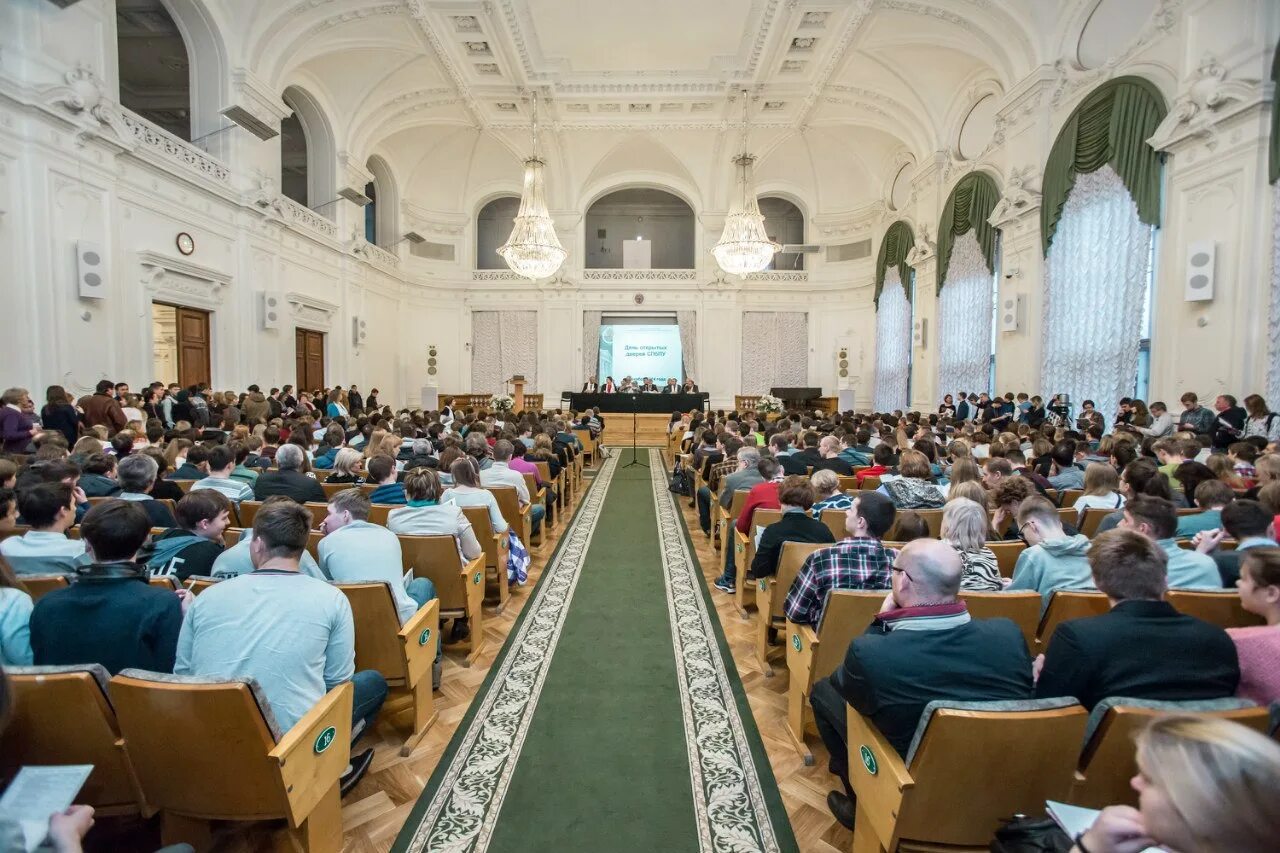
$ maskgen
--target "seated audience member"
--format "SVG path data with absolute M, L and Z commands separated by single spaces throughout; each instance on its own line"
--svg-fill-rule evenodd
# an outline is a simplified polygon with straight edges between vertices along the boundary
M 830 677 L 814 683 L 810 699 L 820 735 L 830 754 L 830 771 L 840 777 L 846 791 L 828 794 L 828 806 L 843 826 L 854 828 L 855 796 L 849 780 L 848 705 L 867 718 L 902 756 L 906 753 L 927 703 L 937 700 L 976 701 L 1029 699 L 1032 695 L 1031 660 L 1019 628 L 1009 619 L 974 620 L 958 597 L 963 569 L 958 553 L 946 543 L 930 539 L 911 542 L 899 553 L 892 571 L 892 587 L 881 610 L 864 633 L 851 643 L 843 662 Z
M 527 475 L 531 476 L 535 485 L 535 490 L 545 490 L 544 500 L 539 503 L 543 506 L 544 514 L 550 514 L 549 524 L 554 521 L 554 508 L 557 497 L 557 493 L 552 484 L 544 481 L 534 462 L 525 459 L 524 444 L 518 439 L 512 444 L 513 452 L 512 457 L 507 461 L 508 467 L 522 476 Z
M 1198 513 L 1178 516 L 1175 538 L 1181 539 L 1194 537 L 1197 533 L 1222 527 L 1221 517 L 1223 509 L 1236 498 L 1235 493 L 1227 483 L 1217 479 L 1211 479 L 1199 483 L 1194 490 L 1195 503 L 1202 509 Z
M 158 479 L 159 471 L 158 466 L 154 458 L 145 453 L 132 454 L 119 462 L 117 473 L 121 489 L 117 497 L 122 500 L 136 502 L 147 514 L 153 527 L 165 527 L 170 528 L 176 526 L 176 521 L 168 506 L 153 498 L 151 494 Z
M 371 502 L 378 504 L 405 505 L 406 499 L 403 483 L 399 481 L 395 461 L 390 455 L 378 454 L 370 458 L 367 463 L 368 482 L 377 486 L 370 495 Z
M 1124 497 L 1119 491 L 1120 485 L 1119 476 L 1115 468 L 1105 462 L 1090 462 L 1085 471 L 1083 488 L 1085 492 L 1071 505 L 1077 512 L 1077 525 L 1083 521 L 1085 510 L 1091 508 L 1118 510 L 1124 505 Z
M 829 509 L 843 511 L 848 509 L 852 502 L 852 497 L 840 489 L 838 476 L 833 470 L 825 469 L 816 470 L 809 480 L 814 490 L 816 499 L 810 513 L 816 518 L 820 518 L 822 511 Z
M 172 473 L 168 475 L 168 479 L 175 480 L 200 480 L 208 475 L 208 463 L 210 451 L 203 444 L 195 444 L 188 449 L 185 457 Z
M 482 555 L 483 551 L 475 535 L 473 527 L 460 506 L 452 503 L 445 504 L 440 502 L 443 489 L 435 472 L 429 469 L 419 468 L 409 472 L 403 481 L 408 505 L 391 511 L 388 518 L 387 527 L 396 534 L 420 536 L 449 535 L 455 538 L 464 561 L 470 561 Z
M 169 464 L 165 457 L 165 454 L 155 447 L 150 447 L 135 455 L 142 455 L 150 458 L 157 464 L 157 471 L 156 480 L 149 494 L 151 498 L 158 500 L 173 500 L 175 503 L 183 497 L 185 493 L 179 484 L 165 477 L 169 469 Z
M 1194 458 L 1198 443 L 1190 439 L 1182 439 L 1175 437 L 1169 437 L 1155 442 L 1152 447 L 1158 461 L 1160 473 L 1165 476 L 1174 491 L 1181 491 L 1182 486 L 1177 477 L 1176 472 L 1179 466 L 1189 459 Z
M 326 497 L 323 489 L 317 481 L 302 472 L 305 461 L 304 451 L 298 445 L 286 444 L 278 449 L 275 456 L 278 471 L 267 471 L 261 474 L 253 488 L 254 498 L 261 501 L 272 495 L 284 495 L 299 503 L 313 502 L 318 503 L 326 503 Z
M 329 501 L 327 518 L 321 523 L 321 531 L 325 534 L 318 544 L 319 564 L 324 574 L 336 582 L 384 581 L 389 585 L 402 626 L 418 609 L 437 596 L 430 578 L 415 578 L 406 585 L 403 580 L 402 552 L 399 540 L 393 531 L 381 525 L 368 523 L 372 501 L 357 488 L 350 488 L 337 493 Z
M 1241 499 L 1230 503 L 1222 511 L 1222 529 L 1203 532 L 1197 536 L 1197 553 L 1210 555 L 1216 566 L 1223 587 L 1235 587 L 1240 576 L 1240 564 L 1247 552 L 1253 549 L 1278 547 L 1272 526 L 1273 516 L 1256 501 Z M 1229 536 L 1237 541 L 1237 547 L 1230 551 L 1217 548 L 1221 541 Z
M 231 502 L 217 490 L 193 491 L 177 503 L 176 514 L 178 526 L 154 537 L 139 555 L 148 576 L 172 576 L 183 582 L 192 575 L 205 576 L 213 574 L 213 565 L 223 550 L 222 535 L 230 523 Z
M 490 522 L 496 534 L 506 534 L 510 527 L 502 514 L 494 494 L 480 485 L 478 469 L 474 460 L 466 455 L 451 462 L 449 469 L 453 483 L 443 494 L 440 499 L 441 503 L 455 505 L 461 507 L 486 507 Z
M 363 457 L 360 451 L 350 447 L 344 447 L 336 454 L 333 466 L 333 472 L 325 482 L 329 484 L 340 484 L 361 485 L 366 481 L 362 475 L 363 467 Z
M 1054 445 L 1050 455 L 1053 466 L 1053 474 L 1047 478 L 1051 487 L 1060 491 L 1071 489 L 1080 489 L 1084 487 L 1084 473 L 1075 463 L 1077 444 L 1070 440 L 1064 440 Z
M 764 481 L 759 469 L 761 454 L 758 448 L 744 446 L 735 456 L 736 467 L 729 473 L 723 476 L 718 498 L 719 506 L 728 511 L 731 507 L 735 491 L 748 491 L 756 485 Z M 731 543 L 722 543 L 725 548 Z
M 927 457 L 915 450 L 905 450 L 900 454 L 898 469 L 899 476 L 882 482 L 879 491 L 888 497 L 897 509 L 939 508 L 943 506 L 945 499 L 941 490 L 931 481 L 932 473 Z
M 33 662 L 30 640 L 30 618 L 33 607 L 32 599 L 5 560 L 0 557 L 0 666 L 30 666 Z M 3 720 L 4 714 L 0 708 L 0 724 Z
M 891 501 L 876 492 L 856 497 L 846 515 L 846 529 L 850 537 L 807 557 L 786 597 L 784 611 L 788 619 L 798 624 L 815 625 L 819 623 L 829 591 L 839 589 L 887 589 L 891 583 L 890 571 L 894 563 L 895 552 L 884 547 L 881 539 L 893 525 L 896 511 Z
M 872 465 L 873 448 L 869 444 L 871 437 L 870 429 L 861 426 L 856 432 L 851 433 L 847 431 L 842 440 L 842 449 L 839 455 L 853 467 L 860 467 Z
M 8 487 L 0 487 L 0 532 L 6 533 L 15 529 L 18 516 L 17 496 L 13 489 Z
M 896 515 L 896 524 L 894 528 L 895 541 L 905 543 L 924 538 L 933 538 L 927 520 L 915 510 L 906 510 Z
M 985 545 L 990 523 L 986 512 L 977 502 L 960 497 L 949 501 L 944 507 L 941 525 L 941 539 L 954 547 L 961 559 L 963 570 L 961 581 L 961 589 L 969 591 L 999 591 L 1003 585 L 995 553 Z
M 783 514 L 781 519 L 765 528 L 756 547 L 755 554 L 747 577 L 758 578 L 775 575 L 783 546 L 788 541 L 811 543 L 834 543 L 835 539 L 830 530 L 823 522 L 810 516 L 809 512 L 814 502 L 813 488 L 805 478 L 800 476 L 791 476 L 783 480 L 778 489 L 778 497 Z
M 183 621 L 183 609 L 189 593 L 151 587 L 135 557 L 150 532 L 150 522 L 142 508 L 132 502 L 113 500 L 94 506 L 85 517 L 81 531 L 92 562 L 77 569 L 76 583 L 48 593 L 37 601 L 31 615 L 30 638 L 36 666 L 100 663 L 112 674 L 131 667 L 164 673 L 173 672 L 177 638 Z
M 695 497 L 695 501 L 698 511 L 700 528 L 705 535 L 710 535 L 712 522 L 711 507 L 714 492 L 721 487 L 722 482 L 731 474 L 739 469 L 738 455 L 744 446 L 743 440 L 734 436 L 728 435 L 721 440 L 722 452 L 722 459 L 709 467 L 706 484 L 698 488 Z
M 490 451 L 487 447 L 482 451 L 472 449 L 478 446 L 472 441 L 473 435 L 469 434 L 466 441 L 468 455 L 477 459 L 480 471 L 480 482 L 483 487 L 502 486 L 510 486 L 515 488 L 521 506 L 529 506 L 531 502 L 530 494 L 522 474 L 510 468 L 509 462 L 514 451 L 514 447 L 511 442 L 504 439 L 496 441 Z M 545 514 L 545 505 L 539 502 L 531 504 L 529 514 L 531 532 L 538 532 Z M 473 436 L 481 444 L 485 444 L 482 434 Z
M 845 459 L 840 457 L 841 447 L 841 440 L 833 435 L 826 435 L 819 440 L 818 447 L 819 459 L 813 464 L 814 472 L 822 470 L 829 470 L 843 476 L 851 476 L 853 472 L 852 465 Z
M 260 439 L 251 437 L 244 441 L 235 441 L 228 445 L 234 456 L 235 466 L 229 475 L 231 479 L 244 483 L 249 486 L 251 490 L 261 472 L 257 470 L 257 459 L 252 451 L 255 441 L 260 447 Z
M 1006 589 L 1010 591 L 1035 590 L 1042 595 L 1042 613 L 1049 603 L 1054 591 L 1059 589 L 1078 590 L 1094 590 L 1092 570 L 1087 558 L 1090 542 L 1083 534 L 1068 535 L 1064 530 L 1056 508 L 1048 499 L 1036 496 L 1023 500 L 1016 515 L 1017 527 L 1028 546 L 1018 557 L 1011 582 Z
M 950 486 L 947 491 L 947 499 L 950 501 L 963 498 L 978 504 L 983 510 L 985 515 L 988 511 L 990 498 L 986 489 L 978 481 L 968 481 Z
M 116 477 L 117 469 L 116 457 L 99 452 L 87 456 L 81 465 L 82 472 L 78 483 L 86 497 L 107 497 L 117 495 L 121 489 Z
M 1167 587 L 1175 589 L 1206 589 L 1221 588 L 1221 578 L 1213 559 L 1204 554 L 1181 548 L 1174 537 L 1177 520 L 1176 511 L 1172 503 L 1162 499 L 1141 495 L 1130 500 L 1124 508 L 1124 520 L 1120 527 L 1138 532 L 1154 541 L 1167 555 Z
M 1238 723 L 1210 717 L 1187 715 L 1160 717 L 1137 735 L 1137 773 L 1130 782 L 1139 795 L 1139 807 L 1111 806 L 1103 809 L 1087 831 L 1081 834 L 1072 850 L 1076 853 L 1127 853 L 1149 849 L 1198 853 L 1273 853 L 1280 834 L 1280 810 L 1275 809 L 1273 792 L 1280 789 L 1280 744 Z
M 231 477 L 236 466 L 234 450 L 225 445 L 214 447 L 209 456 L 209 475 L 193 484 L 191 488 L 192 493 L 204 490 L 215 490 L 223 495 L 237 508 L 242 500 L 254 500 L 254 490 L 249 484 Z
M 238 541 L 234 546 L 224 549 L 214 562 L 210 575 L 218 580 L 250 573 L 254 570 L 250 549 L 254 530 L 250 528 L 242 531 Z M 324 581 L 332 580 L 321 569 L 310 553 L 304 551 L 300 560 L 299 569 L 301 573 Z M 280 503 L 296 503 L 291 498 L 281 495 L 268 497 L 263 503 L 263 507 Z
M 387 694 L 386 680 L 376 671 L 355 671 L 355 629 L 350 605 L 340 589 L 300 573 L 298 565 L 307 545 L 312 519 L 309 510 L 296 504 L 280 502 L 262 508 L 256 513 L 250 550 L 255 571 L 214 584 L 194 600 L 180 634 L 175 673 L 216 678 L 254 678 L 259 683 L 283 731 L 289 731 L 331 689 L 350 680 L 354 688 L 352 741 L 372 726 Z M 352 767 L 341 779 L 344 794 L 368 768 L 373 756 L 372 749 L 351 757 Z
M 1063 622 L 1057 627 L 1042 658 L 1036 689 L 1037 697 L 1074 696 L 1089 710 L 1104 698 L 1115 696 L 1159 700 L 1211 699 L 1234 695 L 1240 678 L 1235 646 L 1222 628 L 1181 613 L 1162 599 L 1167 589 L 1166 551 L 1152 538 L 1124 528 L 1099 535 L 1092 542 L 1088 555 L 1096 587 L 1108 596 L 1112 609 L 1106 614 Z
M 1266 706 L 1280 701 L 1280 547 L 1253 548 L 1245 553 L 1241 562 L 1240 575 L 1236 584 L 1243 608 L 1265 620 L 1265 625 L 1230 628 L 1226 631 L 1235 644 L 1240 666 L 1241 676 L 1236 695 Z
M 0 552 L 17 574 L 69 573 L 86 562 L 84 541 L 67 537 L 65 531 L 75 523 L 76 513 L 75 494 L 71 486 L 61 482 L 47 482 L 26 486 L 18 491 L 17 502 L 21 517 L 32 529 L 21 536 L 9 536 L 0 542 Z
M 759 458 L 757 465 L 761 480 L 749 490 L 735 524 L 735 529 L 744 535 L 753 535 L 754 530 L 752 518 L 756 509 L 780 509 L 781 505 L 778 499 L 778 488 L 784 477 L 782 466 L 777 459 L 768 456 Z M 736 549 L 734 541 L 731 537 L 728 542 L 722 543 L 725 550 L 725 571 L 713 582 L 717 588 L 728 593 L 734 593 L 736 580 Z
M 881 477 L 889 472 L 895 457 L 895 450 L 893 446 L 886 443 L 881 443 L 876 445 L 872 453 L 873 465 L 857 472 L 856 477 L 857 487 L 860 489 L 865 488 L 864 480 L 869 477 Z
M 1175 495 L 1168 479 L 1162 474 L 1154 461 L 1148 458 L 1139 458 L 1127 464 L 1122 472 L 1120 491 L 1127 501 L 1138 495 L 1157 497 L 1174 502 L 1176 506 L 1181 494 Z M 1107 515 L 1098 526 L 1097 532 L 1104 532 L 1117 528 L 1124 517 L 1123 508 Z

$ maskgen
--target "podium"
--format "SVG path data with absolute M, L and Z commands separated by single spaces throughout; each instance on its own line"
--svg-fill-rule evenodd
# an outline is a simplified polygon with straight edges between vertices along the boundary
M 522 412 L 525 408 L 524 396 L 525 378 L 521 375 L 513 375 L 509 381 L 513 390 L 512 396 L 514 401 L 513 408 L 513 412 Z

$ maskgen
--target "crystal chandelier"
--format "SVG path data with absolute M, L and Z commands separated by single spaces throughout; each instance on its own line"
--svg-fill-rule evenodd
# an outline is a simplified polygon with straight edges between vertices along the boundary
M 559 241 L 546 204 L 543 172 L 544 162 L 538 157 L 537 140 L 537 93 L 532 96 L 532 155 L 526 160 L 520 206 L 514 221 L 514 227 L 507 241 L 497 252 L 514 272 L 533 280 L 548 278 L 558 270 L 567 256 Z
M 723 272 L 743 276 L 766 269 L 775 254 L 782 247 L 768 238 L 764 223 L 764 216 L 760 213 L 751 174 L 754 157 L 747 152 L 747 91 L 742 92 L 743 111 L 743 125 L 742 152 L 734 161 L 736 168 L 736 191 L 731 201 L 723 232 L 712 253 Z

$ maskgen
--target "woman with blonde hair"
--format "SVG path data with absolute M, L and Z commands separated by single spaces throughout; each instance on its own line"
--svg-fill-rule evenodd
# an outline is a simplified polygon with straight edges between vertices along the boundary
M 363 454 L 366 459 L 378 453 L 383 440 L 389 433 L 385 429 L 377 428 L 372 431 L 368 440 L 365 445 Z M 398 454 L 390 454 L 394 457 Z
M 1113 510 L 1120 509 L 1124 504 L 1124 498 L 1120 493 L 1120 479 L 1116 469 L 1107 463 L 1093 462 L 1086 467 L 1084 478 L 1084 494 L 1076 500 L 1072 506 L 1077 512 L 1077 525 L 1083 520 L 1086 508 L 1098 508 Z
M 349 447 L 344 447 L 338 450 L 334 458 L 332 473 L 325 482 L 329 484 L 346 484 L 359 485 L 365 482 L 363 475 L 363 465 L 364 459 L 359 451 Z
M 989 509 L 989 497 L 987 491 L 980 482 L 972 481 L 966 481 L 951 486 L 948 492 L 948 503 L 957 499 L 966 499 L 971 500 L 980 505 L 985 510 Z
M 1280 743 L 1237 723 L 1213 717 L 1174 715 L 1156 719 L 1137 737 L 1137 774 L 1130 783 L 1139 796 L 1139 807 L 1113 805 L 1103 810 L 1090 828 L 1078 837 L 1072 853 L 1137 853 L 1151 846 L 1175 853 L 1274 853 L 1280 834 L 1280 809 L 1275 808 L 1275 795 L 1280 789 Z
M 941 539 L 953 546 L 961 558 L 963 569 L 960 589 L 974 591 L 999 591 L 1004 587 L 995 555 L 985 544 L 990 526 L 990 521 L 986 510 L 977 502 L 964 498 L 958 498 L 948 502 L 944 507 L 941 525 Z
M 455 448 L 451 448 L 455 453 L 448 468 L 453 485 L 442 493 L 441 503 L 467 507 L 484 506 L 487 511 L 495 533 L 506 533 L 510 527 L 501 512 L 494 494 L 480 485 L 478 467 L 474 459 L 463 454 Z
M 472 526 L 460 507 L 454 503 L 442 504 L 440 500 L 444 490 L 436 473 L 429 468 L 416 468 L 406 473 L 403 484 L 407 501 L 406 506 L 392 510 L 388 517 L 387 527 L 394 533 L 406 535 L 449 535 L 454 537 L 464 562 L 473 560 L 483 553 Z

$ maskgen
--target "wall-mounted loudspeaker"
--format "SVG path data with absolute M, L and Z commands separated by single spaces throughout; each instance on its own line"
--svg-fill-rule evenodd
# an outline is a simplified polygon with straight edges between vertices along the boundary
M 841 347 L 838 352 L 837 357 L 837 362 L 838 376 L 841 378 L 847 378 L 849 374 L 849 368 L 848 351 L 847 347 Z
M 913 322 L 912 333 L 912 341 L 914 346 L 921 349 L 927 348 L 927 318 L 918 318 Z
M 361 318 L 357 316 L 352 316 L 352 346 L 357 347 L 364 345 L 367 339 L 367 333 L 366 322 Z
M 999 328 L 1001 332 L 1011 332 L 1018 331 L 1025 319 L 1026 306 L 1024 294 L 1010 294 L 1001 297 L 999 313 Z
M 438 372 L 438 358 L 437 360 L 438 351 L 436 345 L 429 345 L 428 350 L 428 375 L 435 377 Z
M 281 328 L 281 301 L 278 295 L 267 290 L 259 294 L 261 329 L 272 330 Z
M 1216 246 L 1213 241 L 1198 241 L 1191 243 L 1188 247 L 1185 289 L 1185 301 L 1206 301 L 1214 299 Z
M 103 299 L 107 294 L 107 282 L 104 256 L 100 244 L 80 239 L 76 244 L 77 269 L 79 297 L 90 299 Z

